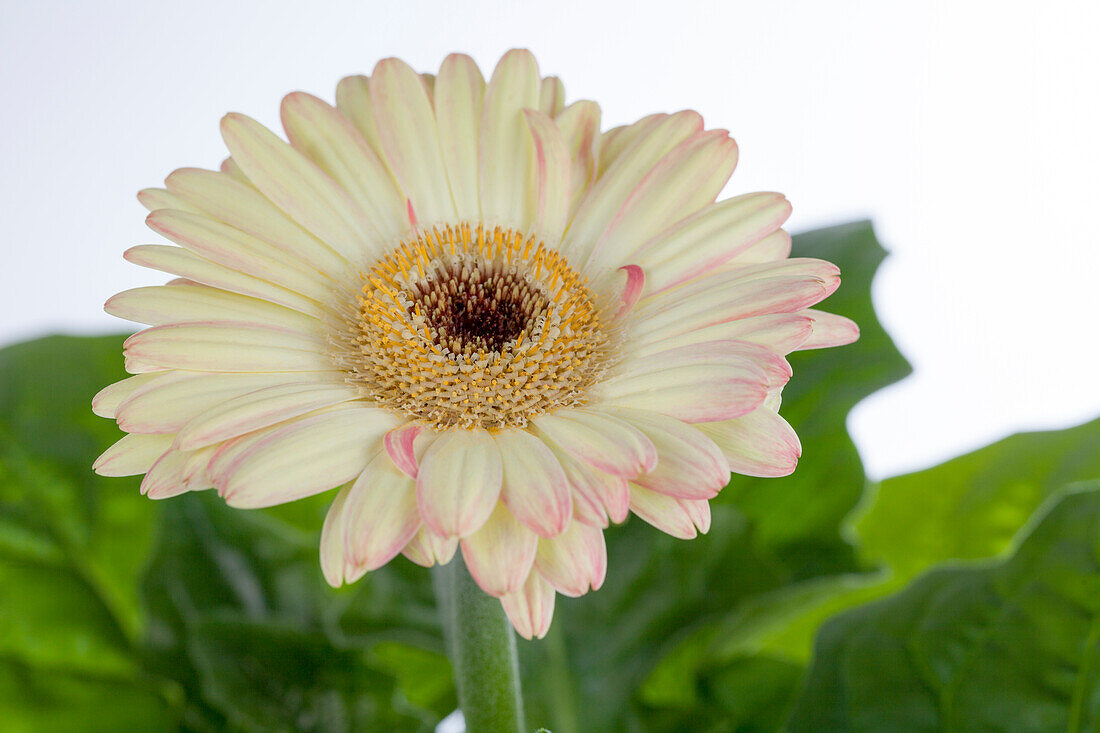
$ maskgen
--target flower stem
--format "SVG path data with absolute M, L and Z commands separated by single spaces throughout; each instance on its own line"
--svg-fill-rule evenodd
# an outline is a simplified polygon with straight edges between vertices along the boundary
M 449 564 L 433 569 L 433 583 L 450 657 L 454 671 L 460 708 L 464 716 L 467 733 L 523 733 L 524 726 L 517 653 L 514 631 L 498 600 L 484 593 L 470 575 L 459 553 Z

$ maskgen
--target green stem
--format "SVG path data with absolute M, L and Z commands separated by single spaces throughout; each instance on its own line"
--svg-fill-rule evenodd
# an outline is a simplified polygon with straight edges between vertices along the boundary
M 499 600 L 484 593 L 471 577 L 459 553 L 451 562 L 433 570 L 433 583 L 449 652 L 454 670 L 459 702 L 465 721 L 467 733 L 524 733 L 523 711 L 515 636 L 511 625 L 504 613 Z

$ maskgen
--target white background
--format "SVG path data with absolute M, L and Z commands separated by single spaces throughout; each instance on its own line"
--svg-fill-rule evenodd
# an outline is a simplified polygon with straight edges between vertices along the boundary
M 101 303 L 115 291 L 159 281 L 159 276 L 123 262 L 120 252 L 132 244 L 156 241 L 133 194 L 181 166 L 216 167 L 225 154 L 216 129 L 221 114 L 234 109 L 277 128 L 279 99 L 299 88 L 331 100 L 339 77 L 366 72 L 383 56 L 400 56 L 421 70 L 432 70 L 453 49 L 473 54 L 487 74 L 509 46 L 531 47 L 545 72 L 562 76 L 569 98 L 599 100 L 608 127 L 657 111 L 696 108 L 712 126 L 732 129 L 741 147 L 741 163 L 727 192 L 783 190 L 795 204 L 792 231 L 870 216 L 884 245 L 893 252 L 874 284 L 879 315 L 917 373 L 859 406 L 849 422 L 873 477 L 880 477 L 930 464 L 1020 429 L 1067 426 L 1100 415 L 1096 302 L 1100 267 L 1100 3 L 850 2 L 464 2 L 64 3 L 1 0 L 0 5 L 0 241 L 5 255 L 0 290 L 0 345 L 49 332 L 107 332 L 132 327 L 102 314 Z

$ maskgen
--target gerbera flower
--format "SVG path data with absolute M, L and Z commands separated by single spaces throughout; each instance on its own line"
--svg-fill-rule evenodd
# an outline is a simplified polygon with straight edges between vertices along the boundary
M 178 276 L 166 285 L 131 289 L 108 300 L 107 312 L 151 326 L 125 342 L 126 379 L 101 391 L 93 408 L 129 433 L 94 464 L 103 476 L 145 474 L 140 490 L 153 499 L 214 487 L 231 507 L 264 507 L 339 488 L 322 530 L 321 565 L 331 585 L 351 582 L 402 553 L 422 566 L 448 562 L 459 548 L 477 584 L 500 600 L 518 632 L 528 638 L 546 634 L 557 592 L 576 597 L 601 586 L 607 566 L 602 530 L 633 513 L 674 537 L 690 538 L 709 529 L 709 501 L 738 473 L 773 477 L 791 473 L 800 454 L 799 440 L 777 411 L 781 389 L 791 375 L 785 353 L 853 341 L 858 331 L 848 319 L 808 309 L 839 286 L 838 268 L 822 260 L 789 258 L 790 238 L 781 228 L 791 209 L 780 193 L 747 194 L 715 203 L 735 167 L 738 149 L 725 130 L 706 130 L 698 113 L 657 114 L 601 133 L 599 107 L 589 100 L 564 105 L 563 87 L 555 77 L 541 78 L 531 53 L 512 50 L 499 62 L 488 84 L 470 57 L 452 54 L 433 77 L 392 58 L 338 84 L 335 107 L 303 92 L 288 95 L 280 108 L 288 143 L 243 114 L 227 114 L 220 127 L 230 155 L 219 172 L 181 168 L 167 177 L 166 188 L 141 191 L 150 227 L 177 245 L 140 245 L 125 253 L 129 261 Z

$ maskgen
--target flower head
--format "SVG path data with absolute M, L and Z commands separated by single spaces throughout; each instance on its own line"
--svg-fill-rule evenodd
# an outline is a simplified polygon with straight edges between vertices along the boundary
M 791 375 L 787 352 L 848 343 L 859 333 L 848 319 L 809 309 L 839 286 L 839 272 L 826 261 L 788 258 L 791 239 L 781 228 L 791 208 L 779 193 L 754 193 L 715 202 L 735 167 L 738 149 L 725 130 L 705 130 L 697 113 L 658 114 L 601 133 L 599 106 L 586 100 L 566 105 L 559 80 L 541 77 L 531 53 L 512 50 L 501 60 L 487 84 L 470 57 L 449 55 L 436 76 L 420 75 L 396 58 L 380 62 L 370 77 L 348 77 L 337 88 L 336 107 L 301 92 L 285 97 L 281 112 L 288 143 L 244 115 L 226 115 L 221 130 L 231 155 L 219 171 L 180 169 L 168 176 L 166 188 L 141 191 L 150 227 L 176 245 L 138 245 L 125 254 L 130 261 L 177 276 L 169 284 L 126 291 L 108 300 L 107 312 L 149 325 L 124 344 L 128 378 L 97 394 L 93 408 L 129 433 L 100 457 L 94 468 L 104 476 L 143 474 L 142 492 L 155 499 L 213 487 L 236 508 L 272 506 L 339 487 L 321 533 L 321 565 L 331 585 L 351 582 L 402 553 L 422 566 L 448 562 L 459 548 L 480 587 L 498 598 L 524 637 L 545 635 L 557 592 L 576 597 L 601 586 L 607 566 L 603 530 L 633 514 L 675 537 L 690 538 L 709 529 L 709 501 L 727 484 L 731 472 L 775 477 L 792 472 L 801 451 L 796 435 L 777 413 L 781 389 Z

